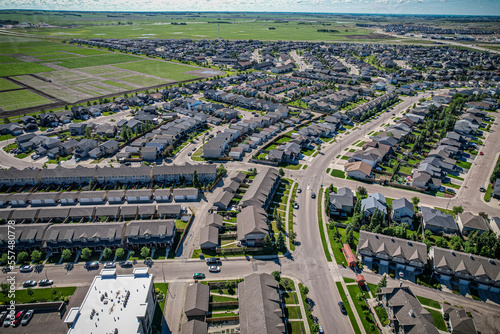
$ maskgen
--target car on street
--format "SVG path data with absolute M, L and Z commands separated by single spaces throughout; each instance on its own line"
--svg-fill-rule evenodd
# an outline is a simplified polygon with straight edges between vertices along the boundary
M 220 258 L 208 258 L 207 257 L 206 262 L 208 265 L 212 264 L 216 264 L 220 262 Z
M 480 186 L 480 190 L 479 188 L 480 192 L 485 192 L 486 190 L 484 186 Z
M 209 272 L 220 272 L 221 270 L 222 269 L 218 266 L 210 266 L 209 268 Z
M 45 279 L 41 279 L 43 280 L 39 280 L 38 283 L 39 286 L 46 286 L 51 285 L 53 284 L 53 280 Z
M 196 151 L 196 147 L 195 146 L 192 150 L 193 152 Z
M 189 151 L 188 156 L 192 156 L 192 153 L 190 152 Z
M 32 280 L 26 280 L 28 281 L 24 281 L 22 285 L 24 286 L 22 287 L 29 287 L 36 286 L 37 284 L 37 282 Z
M 339 307 L 342 314 L 347 314 L 346 308 L 345 307 L 343 303 L 344 302 L 339 301 L 341 302 L 338 302 Z
M 21 323 L 22 326 L 26 326 L 31 320 L 34 314 L 34 310 L 28 310 L 24 315 L 22 318 Z
M 104 264 L 104 268 L 116 268 L 116 264 L 113 262 L 108 262 Z
M 299 209 L 299 206 L 297 202 L 295 202 L 293 208 L 295 209 Z
M 20 272 L 31 272 L 33 269 L 33 267 L 29 265 L 24 265 L 20 267 Z
M 133 265 L 134 264 L 130 261 L 124 261 L 120 263 L 120 266 L 124 268 L 127 267 L 132 267 Z
M 206 276 L 202 273 L 194 273 L 193 275 L 193 279 L 204 279 L 205 277 Z
M 324 334 L 324 330 L 323 330 L 322 326 L 318 326 L 318 333 L 320 334 Z
M 13 319 L 12 319 L 14 316 L 10 314 L 7 314 L 6 318 L 4 319 L 3 326 L 6 327 L 10 326 L 12 322 Z
M 301 187 L 300 189 L 299 187 L 297 190 L 297 193 L 301 193 L 302 191 Z
M 482 151 L 478 153 L 481 155 L 482 157 L 484 154 Z
M 313 191 L 311 194 L 311 198 L 315 199 L 316 197 L 316 195 Z
M 392 112 L 392 116 L 395 116 L 397 114 L 393 113 Z
M 213 164 L 213 162 L 214 161 L 210 160 L 206 163 L 211 164 Z
M 85 264 L 85 268 L 88 269 L 98 269 L 99 267 L 99 263 L 97 262 L 88 262 Z
M 23 317 L 26 312 L 26 310 L 22 310 L 17 312 L 15 318 L 13 322 L 13 325 L 16 326 L 20 325 L 21 322 Z

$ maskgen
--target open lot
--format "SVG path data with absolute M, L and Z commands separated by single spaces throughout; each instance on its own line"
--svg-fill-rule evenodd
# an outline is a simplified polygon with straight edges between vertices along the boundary
M 25 90 L 20 90 L 5 92 L 0 92 L 0 107 L 6 110 L 11 110 L 29 107 L 34 106 L 47 104 L 53 102 L 28 90 L 24 89 Z
M 166 62 L 154 60 L 143 60 L 145 61 L 127 63 L 119 64 L 113 66 L 119 68 L 133 71 L 146 74 L 159 76 L 159 77 L 176 81 L 194 79 L 198 77 L 187 73 L 186 72 L 200 69 L 197 67 L 190 67 L 180 64 Z

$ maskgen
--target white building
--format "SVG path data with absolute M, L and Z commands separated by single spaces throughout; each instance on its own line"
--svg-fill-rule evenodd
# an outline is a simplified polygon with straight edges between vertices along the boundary
M 156 303 L 156 298 L 152 275 L 148 274 L 148 268 L 135 268 L 133 274 L 123 275 L 116 275 L 116 269 L 103 269 L 100 275 L 96 276 L 93 281 L 81 306 L 71 308 L 64 322 L 69 326 L 68 334 L 132 333 L 143 334 L 152 333 L 152 324 Z

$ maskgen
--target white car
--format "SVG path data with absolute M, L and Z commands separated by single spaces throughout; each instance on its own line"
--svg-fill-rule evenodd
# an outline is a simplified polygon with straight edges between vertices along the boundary
M 116 264 L 113 262 L 108 262 L 104 264 L 104 268 L 116 268 Z
M 218 266 L 210 266 L 209 268 L 209 272 L 220 272 L 221 270 L 222 269 Z

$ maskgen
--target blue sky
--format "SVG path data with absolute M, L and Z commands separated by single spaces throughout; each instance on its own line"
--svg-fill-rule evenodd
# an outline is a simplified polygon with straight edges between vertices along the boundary
M 0 9 L 33 9 L 56 10 L 105 11 L 214 11 L 301 12 L 349 13 L 396 14 L 441 14 L 464 15 L 500 15 L 500 0 L 270 0 L 140 0 L 0 0 Z

